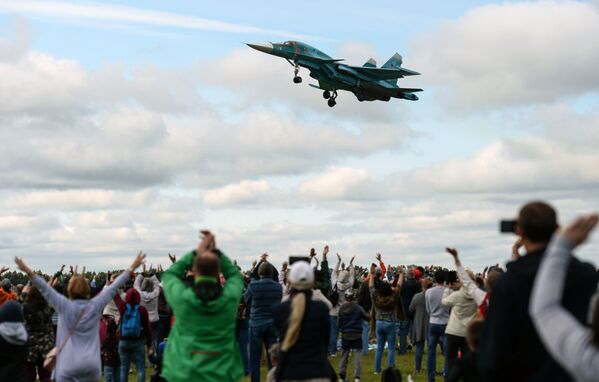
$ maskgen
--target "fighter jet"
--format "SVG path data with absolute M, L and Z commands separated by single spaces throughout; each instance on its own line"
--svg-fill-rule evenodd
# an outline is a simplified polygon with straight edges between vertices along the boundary
M 323 52 L 307 44 L 297 41 L 288 41 L 281 43 L 253 44 L 246 44 L 250 47 L 259 51 L 286 59 L 294 68 L 293 83 L 302 83 L 302 79 L 298 74 L 301 67 L 308 68 L 310 76 L 318 81 L 318 85 L 310 84 L 312 87 L 323 90 L 323 97 L 328 100 L 329 107 L 336 106 L 337 90 L 352 91 L 359 101 L 373 101 L 377 100 L 388 101 L 393 97 L 414 101 L 418 100 L 416 93 L 423 89 L 413 88 L 401 88 L 397 86 L 397 79 L 408 76 L 419 75 L 420 73 L 401 67 L 402 57 L 396 52 L 382 67 L 377 68 L 375 59 L 371 58 L 362 66 L 353 66 L 340 63 L 344 59 L 334 59 Z

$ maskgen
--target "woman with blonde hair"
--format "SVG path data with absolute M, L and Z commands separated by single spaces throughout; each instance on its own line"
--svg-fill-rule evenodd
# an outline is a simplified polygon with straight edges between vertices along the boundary
M 307 261 L 298 261 L 290 266 L 288 278 L 291 287 L 289 300 L 282 303 L 275 308 L 273 313 L 275 324 L 281 336 L 280 354 L 276 374 L 276 381 L 282 381 L 327 382 L 335 379 L 335 373 L 327 358 L 327 348 L 330 336 L 329 309 L 325 303 L 312 299 L 312 289 L 314 285 L 314 272 Z
M 110 287 L 105 289 L 90 300 L 91 290 L 88 280 L 82 275 L 73 275 L 69 281 L 67 288 L 69 299 L 54 290 L 44 279 L 37 275 L 19 258 L 15 258 L 15 262 L 20 270 L 28 275 L 33 284 L 59 315 L 56 339 L 56 360 L 54 372 L 54 379 L 58 382 L 69 381 L 99 381 L 101 376 L 101 366 L 99 332 L 100 319 L 104 308 L 117 292 L 118 288 L 126 283 L 130 276 L 144 261 L 145 255 L 140 252 L 127 271 L 123 272 Z

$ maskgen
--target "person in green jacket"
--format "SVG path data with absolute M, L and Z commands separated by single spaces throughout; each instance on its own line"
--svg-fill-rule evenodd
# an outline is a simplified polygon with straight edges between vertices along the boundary
M 162 375 L 168 382 L 191 381 L 238 382 L 243 376 L 243 365 L 235 331 L 238 304 L 241 298 L 243 286 L 243 279 L 241 274 L 228 257 L 216 249 L 215 238 L 209 231 L 202 231 L 204 237 L 196 250 L 189 253 L 171 266 L 162 276 L 164 294 L 173 311 L 175 322 L 170 334 L 165 352 Z M 190 269 L 195 277 L 194 286 L 190 288 L 183 283 L 182 278 Z M 221 286 L 219 279 L 220 271 L 227 281 Z

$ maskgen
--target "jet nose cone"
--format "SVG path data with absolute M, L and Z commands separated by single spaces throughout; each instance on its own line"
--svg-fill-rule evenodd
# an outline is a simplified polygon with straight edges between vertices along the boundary
M 252 44 L 248 43 L 247 45 L 252 48 L 265 53 L 272 53 L 273 49 L 273 45 L 271 43 L 257 44 Z

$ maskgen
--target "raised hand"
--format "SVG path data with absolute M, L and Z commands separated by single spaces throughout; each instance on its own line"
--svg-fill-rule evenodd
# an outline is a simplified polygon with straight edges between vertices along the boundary
M 338 253 L 336 253 L 336 255 L 339 263 L 340 261 L 341 263 L 341 255 Z
M 209 251 L 214 251 L 216 248 L 215 237 L 210 231 L 206 230 L 199 231 L 201 232 L 202 238 L 196 250 L 196 254 L 200 254 Z
M 309 255 L 311 258 L 317 255 L 316 254 L 316 253 L 314 248 L 311 248 L 310 251 L 310 255 Z
M 355 254 L 350 260 L 349 265 L 352 266 L 353 264 L 354 258 L 355 260 Z
M 61 265 L 61 267 L 59 271 L 59 273 L 62 273 L 64 271 L 65 265 L 63 265 L 65 264 Z
M 34 273 L 33 272 L 25 263 L 22 259 L 22 258 L 17 257 L 16 256 L 14 260 L 19 270 L 20 270 L 26 274 L 30 277 L 33 277 Z
M 0 269 L 0 274 L 1 274 L 9 270 L 9 268 L 4 266 L 1 268 Z
M 376 259 L 380 262 L 382 261 L 382 257 L 380 253 L 377 253 L 375 257 L 376 257 Z
M 450 254 L 454 259 L 454 261 L 456 265 L 457 266 L 461 265 L 457 249 L 447 247 L 446 250 L 446 252 Z
M 169 259 L 170 259 L 171 263 L 175 263 L 176 261 L 176 257 L 175 255 L 171 255 L 169 251 L 168 255 Z
M 74 275 L 75 273 L 75 271 L 72 265 L 69 266 L 70 270 L 70 273 Z
M 588 237 L 591 232 L 595 227 L 599 220 L 599 214 L 590 214 L 592 215 L 581 216 L 577 218 L 569 225 L 564 229 L 561 234 L 566 238 L 572 242 L 575 247 L 583 243 Z
M 261 256 L 261 261 L 267 261 L 267 257 L 270 256 L 266 253 L 263 253 Z
M 323 250 L 323 256 L 327 256 L 329 252 L 329 246 L 327 245 L 326 244 Z
M 146 256 L 142 251 L 140 251 L 134 260 L 131 265 L 128 269 L 132 274 L 140 265 L 144 264 Z
M 524 240 L 522 238 L 518 238 L 514 243 L 512 247 L 512 259 L 515 260 L 519 258 L 520 257 L 519 250 L 524 244 Z

